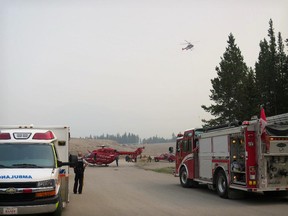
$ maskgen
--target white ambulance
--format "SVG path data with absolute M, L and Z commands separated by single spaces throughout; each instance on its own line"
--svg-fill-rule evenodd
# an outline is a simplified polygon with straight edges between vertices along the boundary
M 61 215 L 62 209 L 69 201 L 68 185 L 69 175 L 69 165 L 72 166 L 74 157 L 69 157 L 68 149 L 69 139 L 69 127 L 63 126 L 0 126 L 0 215 L 13 215 L 50 213 L 53 215 Z

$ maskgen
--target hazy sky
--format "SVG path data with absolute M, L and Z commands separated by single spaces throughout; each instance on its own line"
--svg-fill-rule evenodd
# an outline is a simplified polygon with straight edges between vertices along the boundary
M 1 103 L 0 124 L 70 125 L 72 137 L 130 132 L 146 138 L 156 135 L 170 139 L 172 134 L 186 129 L 201 126 L 201 119 L 210 119 L 210 115 L 201 108 L 202 104 L 211 105 L 209 98 L 211 87 L 211 79 L 218 77 L 214 67 L 218 66 L 227 46 L 228 34 L 233 34 L 248 66 L 253 67 L 258 58 L 260 41 L 267 37 L 269 18 L 273 20 L 275 33 L 281 32 L 283 39 L 288 38 L 288 0 L 282 0 L 200 0 L 66 0 L 0 0 L 0 99 Z M 195 46 L 192 51 L 181 51 L 185 40 L 191 41 Z

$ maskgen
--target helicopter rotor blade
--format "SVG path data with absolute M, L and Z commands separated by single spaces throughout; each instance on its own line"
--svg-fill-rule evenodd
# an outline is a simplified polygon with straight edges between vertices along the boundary
M 190 42 L 186 40 L 185 39 L 187 45 L 188 44 L 193 44 L 199 42 L 201 41 L 194 41 Z

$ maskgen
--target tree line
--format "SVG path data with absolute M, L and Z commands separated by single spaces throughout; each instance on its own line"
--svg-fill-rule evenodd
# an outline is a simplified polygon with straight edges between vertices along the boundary
M 176 141 L 176 137 L 174 133 L 173 133 L 171 138 L 170 139 L 166 139 L 162 137 L 158 137 L 157 135 L 149 138 L 140 139 L 139 135 L 136 135 L 132 133 L 126 133 L 125 131 L 125 133 L 121 135 L 118 133 L 117 135 L 103 134 L 99 136 L 94 136 L 90 135 L 89 139 L 98 139 L 111 140 L 115 141 L 120 144 L 146 144 L 165 143 L 174 142 Z
M 171 138 L 170 139 L 166 139 L 162 137 L 158 137 L 157 135 L 152 137 L 141 139 L 138 135 L 131 133 L 126 133 L 125 131 L 125 133 L 121 135 L 118 132 L 117 135 L 107 134 L 103 134 L 99 136 L 94 136 L 90 135 L 90 137 L 86 137 L 86 138 L 93 139 L 97 139 L 112 140 L 120 144 L 145 144 L 162 143 L 176 142 L 176 137 L 174 133 L 173 133 Z
M 269 21 L 268 40 L 265 38 L 259 42 L 260 50 L 258 58 L 253 68 L 247 66 L 241 53 L 240 49 L 235 42 L 235 38 L 232 33 L 229 34 L 227 43 L 228 45 L 219 64 L 215 69 L 217 73 L 218 77 L 211 80 L 212 88 L 209 97 L 212 102 L 209 106 L 203 105 L 201 106 L 205 111 L 210 113 L 214 118 L 207 120 L 202 118 L 203 126 L 214 126 L 224 124 L 228 122 L 248 120 L 253 116 L 260 114 L 260 106 L 264 107 L 267 116 L 271 116 L 284 113 L 288 111 L 288 57 L 284 50 L 288 48 L 288 38 L 284 43 L 280 31 L 276 36 L 274 31 L 272 18 Z

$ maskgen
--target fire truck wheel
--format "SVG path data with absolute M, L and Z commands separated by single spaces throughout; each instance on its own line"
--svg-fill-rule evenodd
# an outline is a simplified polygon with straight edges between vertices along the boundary
M 220 197 L 223 198 L 228 198 L 228 184 L 226 176 L 223 170 L 221 170 L 217 173 L 216 186 L 217 192 Z
M 159 162 L 159 159 L 155 158 L 155 160 L 154 158 L 155 162 Z
M 188 175 L 187 171 L 185 167 L 182 167 L 180 170 L 180 182 L 182 186 L 182 187 L 187 188 L 192 187 L 192 182 L 189 178 L 188 180 Z

